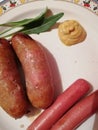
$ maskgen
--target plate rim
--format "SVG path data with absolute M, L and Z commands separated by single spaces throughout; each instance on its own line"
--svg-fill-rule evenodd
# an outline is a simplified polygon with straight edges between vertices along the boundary
M 34 3 L 34 2 L 41 2 L 42 1 L 42 2 L 58 2 L 59 1 L 59 2 L 65 2 L 66 3 L 67 2 L 67 3 L 71 3 L 75 5 L 85 8 L 87 10 L 98 16 L 98 14 L 91 10 L 92 10 L 80 4 L 78 4 L 72 1 L 68 1 L 68 0 L 32 0 L 32 1 L 26 1 L 27 2 L 21 3 L 21 4 L 18 4 L 15 7 L 12 7 L 12 8 L 11 7 L 6 11 L 1 14 L 0 17 L 9 11 L 14 9 L 14 8 L 17 8 L 18 6 L 21 6 L 29 3 L 32 3 L 33 2 Z M 93 1 L 93 3 L 96 3 Z M 98 9 L 97 9 L 98 10 Z M 97 12 L 98 12 L 98 11 Z

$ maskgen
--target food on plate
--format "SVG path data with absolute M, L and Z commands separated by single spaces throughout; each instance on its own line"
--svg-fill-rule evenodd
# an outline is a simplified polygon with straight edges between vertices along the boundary
M 26 88 L 28 97 L 32 105 L 37 108 L 42 108 L 44 109 L 48 107 L 53 102 L 54 98 L 54 85 L 52 73 L 45 50 L 39 43 L 27 35 L 22 33 L 18 33 L 13 36 L 11 41 L 12 43 L 13 48 L 17 55 L 22 65 L 24 71 L 26 84 Z
M 27 114 L 28 104 L 28 103 L 24 88 L 23 87 L 23 83 L 22 85 L 20 74 L 18 70 L 17 62 L 15 61 L 17 61 L 16 56 L 11 46 L 8 41 L 2 38 L 2 40 L 0 37 L 0 106 L 11 116 L 15 118 L 19 118 L 23 116 L 26 112 Z
M 63 114 L 70 108 L 82 97 L 86 94 L 88 93 L 91 88 L 91 86 L 86 80 L 82 79 L 77 79 L 79 80 L 76 80 L 73 84 L 68 87 L 68 89 L 67 89 L 57 97 L 56 101 L 47 109 L 39 115 L 39 117 L 35 119 L 35 121 L 29 126 L 27 130 L 50 130 L 50 129 L 54 123 L 56 123 Z M 68 130 L 67 128 L 66 130 Z
M 86 97 L 79 102 L 74 106 L 66 113 L 65 114 L 59 121 L 55 124 L 54 125 L 51 129 L 52 130 L 74 130 L 84 121 L 89 117 L 93 115 L 94 113 L 98 112 L 98 90 L 95 91 L 90 95 Z
M 60 39 L 65 45 L 70 46 L 84 41 L 87 35 L 87 34 L 85 30 L 81 25 L 80 23 L 75 20 L 67 20 L 63 22 L 59 25 L 58 30 L 58 34 Z
M 0 33 L 0 37 L 9 37 L 13 35 L 15 33 L 20 31 L 21 32 L 27 34 L 38 34 L 49 30 L 64 14 L 64 13 L 61 12 L 56 14 L 51 15 L 47 17 L 46 18 L 47 11 L 48 13 L 48 8 L 45 8 L 38 16 L 31 18 L 21 20 L 12 22 L 13 21 L 9 22 L 8 22 L 0 24 L 0 26 L 11 27 L 9 28 L 8 28 L 4 31 Z

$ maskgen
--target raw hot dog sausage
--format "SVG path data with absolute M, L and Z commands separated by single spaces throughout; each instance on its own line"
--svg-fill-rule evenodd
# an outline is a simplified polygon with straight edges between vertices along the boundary
M 66 113 L 65 114 L 61 119 L 57 122 L 56 123 L 50 130 L 76 130 L 77 127 L 84 121 L 95 113 L 98 112 L 98 90 L 97 90 L 90 95 L 86 97 L 82 100 L 79 102 L 74 106 Z
M 87 94 L 91 87 L 91 86 L 86 80 L 82 79 L 79 79 L 77 80 L 72 84 L 63 92 L 60 94 L 56 100 L 49 108 L 42 112 L 42 114 L 36 118 L 34 122 L 32 122 L 30 126 L 29 126 L 27 130 L 50 130 L 50 129 L 54 123 L 56 123 L 62 115 L 70 109 L 78 100 L 86 94 Z M 67 130 L 66 128 L 65 130 Z

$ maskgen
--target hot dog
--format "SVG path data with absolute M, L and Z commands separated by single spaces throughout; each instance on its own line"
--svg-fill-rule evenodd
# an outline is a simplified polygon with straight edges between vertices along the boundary
M 52 130 L 74 130 L 84 121 L 95 113 L 98 112 L 98 90 L 97 90 L 90 95 L 85 98 L 79 102 L 74 106 L 60 119 L 51 129 Z
M 12 45 L 22 65 L 24 71 L 26 84 L 27 92 L 28 97 L 32 105 L 37 108 L 41 108 L 45 109 L 46 108 L 52 103 L 54 96 L 54 84 L 52 76 L 52 74 L 48 61 L 47 57 L 43 48 L 40 44 L 27 35 L 20 33 L 18 33 L 13 36 L 11 42 L 12 40 Z
M 15 54 L 11 46 L 7 40 L 0 38 L 0 106 L 11 116 L 15 118 L 19 118 L 23 116 L 27 111 L 28 107 L 28 102 L 23 85 L 21 81 L 20 72 L 19 74 L 18 66 L 16 61 L 17 59 Z
M 91 86 L 86 80 L 82 79 L 79 79 L 77 80 L 72 84 L 62 93 L 60 94 L 54 103 L 39 116 L 35 120 L 28 128 L 27 130 L 50 130 L 50 129 L 54 123 L 56 123 L 63 114 L 70 108 L 83 96 L 90 90 Z

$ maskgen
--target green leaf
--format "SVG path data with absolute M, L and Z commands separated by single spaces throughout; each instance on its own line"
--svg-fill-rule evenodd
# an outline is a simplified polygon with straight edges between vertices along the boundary
M 14 22 L 9 22 L 1 24 L 0 25 L 1 26 L 15 27 L 25 26 L 26 25 L 30 23 L 40 21 L 38 20 L 44 19 L 44 17 L 48 9 L 47 6 L 39 15 L 34 18 L 26 19 Z
M 28 21 L 27 23 L 25 22 L 21 24 L 21 22 L 18 23 L 18 25 L 11 25 L 12 27 L 8 29 L 3 32 L 1 32 L 0 37 L 9 37 L 13 35 L 13 34 L 17 32 L 21 32 L 27 34 L 37 34 L 50 30 L 48 29 L 52 29 L 51 28 L 64 14 L 65 13 L 60 13 L 47 17 L 44 16 L 44 19 L 42 15 L 40 15 L 34 19 L 36 19 L 37 20 L 32 20 L 32 22 L 30 22 Z M 41 14 L 45 15 L 45 10 L 44 13 Z M 23 21 L 27 20 L 25 19 L 26 20 L 21 20 Z M 23 26 L 20 26 L 21 25 Z
M 58 13 L 58 14 L 51 16 L 47 18 L 45 18 L 45 20 L 42 25 L 34 28 L 28 29 L 24 28 L 24 29 L 20 31 L 27 34 L 38 34 L 44 32 L 48 30 L 64 15 L 64 13 Z

